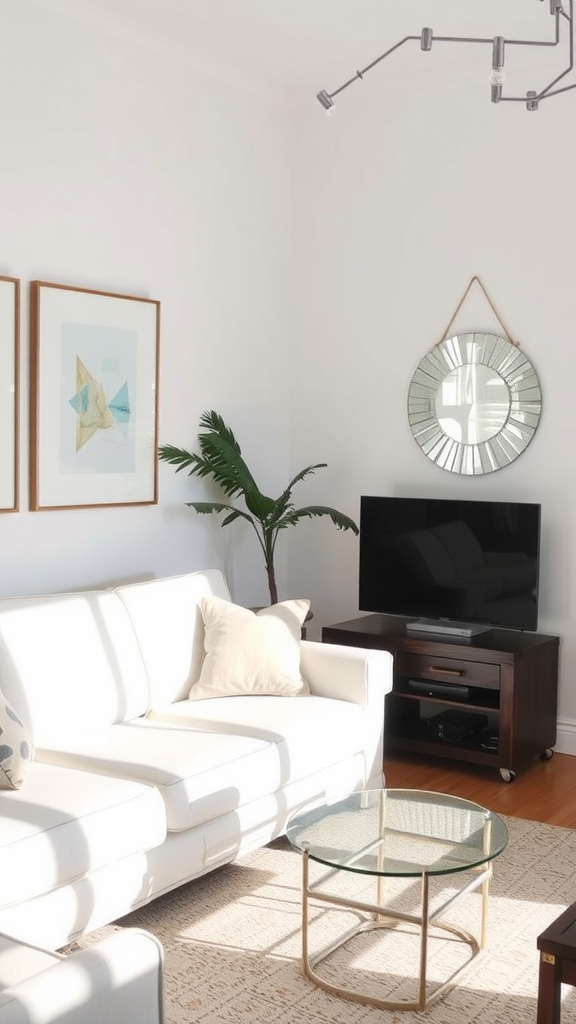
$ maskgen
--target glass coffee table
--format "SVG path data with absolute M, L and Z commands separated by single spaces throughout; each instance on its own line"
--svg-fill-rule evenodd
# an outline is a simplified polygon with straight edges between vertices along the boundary
M 486 946 L 488 893 L 493 861 L 505 848 L 508 840 L 507 827 L 500 817 L 476 803 L 448 795 L 425 791 L 384 789 L 357 792 L 343 798 L 307 806 L 290 817 L 286 834 L 291 846 L 302 854 L 302 959 L 305 976 L 334 995 L 382 1008 L 400 1010 L 423 1010 L 455 983 Z M 315 968 L 359 934 L 376 929 L 397 927 L 404 921 L 415 927 L 420 941 L 415 998 L 395 1001 L 344 987 L 324 979 Z M 428 952 L 431 929 L 443 930 L 470 947 L 469 959 L 431 989 L 427 982 Z M 356 913 L 358 922 L 313 956 L 309 952 L 310 900 Z M 444 920 L 446 914 L 466 895 L 481 889 L 481 918 L 478 938 L 458 924 Z M 418 879 L 420 891 L 417 908 L 399 909 L 398 900 L 385 904 L 385 879 Z M 374 901 L 335 891 L 334 883 L 341 879 L 340 872 L 374 877 Z M 451 880 L 450 894 L 439 906 L 437 897 L 432 908 L 430 886 L 436 876 L 461 876 Z M 329 868 L 312 882 L 310 861 Z

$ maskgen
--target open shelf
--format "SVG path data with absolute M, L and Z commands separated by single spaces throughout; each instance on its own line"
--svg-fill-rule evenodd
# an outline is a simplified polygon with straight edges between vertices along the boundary
M 433 692 L 418 694 L 406 690 L 406 681 L 400 679 L 394 690 L 394 695 L 402 700 L 422 702 L 439 705 L 446 707 L 466 708 L 472 710 L 491 712 L 499 710 L 499 690 L 490 690 L 479 688 L 471 688 L 470 697 L 466 700 L 451 699 L 447 697 L 436 696 Z

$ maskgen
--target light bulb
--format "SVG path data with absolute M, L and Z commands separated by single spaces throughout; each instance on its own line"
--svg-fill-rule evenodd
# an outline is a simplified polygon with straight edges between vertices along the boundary
M 491 85 L 496 86 L 502 86 L 506 81 L 506 74 L 503 68 L 492 68 L 488 77 L 488 81 Z

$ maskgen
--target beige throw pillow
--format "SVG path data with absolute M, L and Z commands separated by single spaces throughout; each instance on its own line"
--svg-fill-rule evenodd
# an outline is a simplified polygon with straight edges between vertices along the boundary
M 301 629 L 310 606 L 309 600 L 289 600 L 254 612 L 217 597 L 210 596 L 201 599 L 200 606 L 205 632 L 205 656 L 199 680 L 191 687 L 190 700 L 238 694 L 269 694 L 291 696 L 309 693 L 309 687 L 300 675 L 300 645 Z

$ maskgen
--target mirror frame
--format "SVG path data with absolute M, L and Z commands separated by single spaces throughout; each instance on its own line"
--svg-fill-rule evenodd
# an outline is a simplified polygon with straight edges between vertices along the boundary
M 466 475 L 478 475 L 490 473 L 508 466 L 524 451 L 534 436 L 540 420 L 542 401 L 540 385 L 535 369 L 516 344 L 500 336 L 479 331 L 455 335 L 440 342 L 421 360 L 411 380 L 408 395 L 408 418 L 411 431 L 417 443 L 426 456 L 439 467 L 450 472 Z M 507 414 L 500 430 L 488 439 L 476 444 L 463 443 L 448 435 L 439 421 L 436 406 L 439 389 L 449 374 L 460 367 L 475 365 L 486 367 L 499 376 L 506 386 L 509 399 Z

